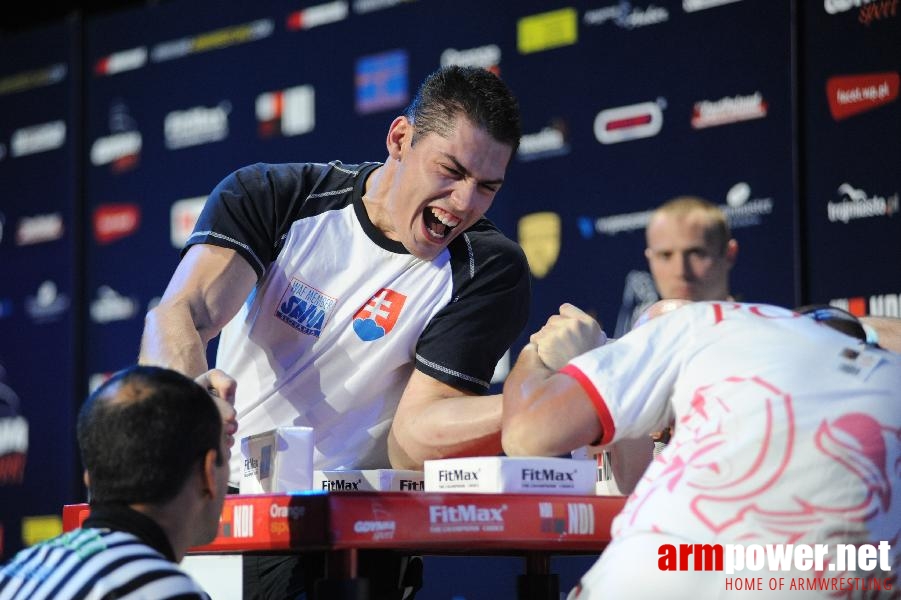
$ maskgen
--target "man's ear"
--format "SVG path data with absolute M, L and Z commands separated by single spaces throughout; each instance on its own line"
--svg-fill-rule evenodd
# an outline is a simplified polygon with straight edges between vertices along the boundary
M 218 491 L 216 481 L 217 457 L 217 451 L 214 449 L 210 449 L 205 453 L 202 465 L 201 482 L 202 486 L 201 489 L 203 497 L 216 497 Z
M 387 150 L 390 158 L 400 161 L 405 147 L 405 141 L 412 136 L 413 128 L 409 120 L 404 116 L 398 116 L 390 125 L 386 141 Z
M 86 488 L 90 489 L 90 475 L 86 468 L 83 472 L 83 481 Z
M 725 251 L 726 260 L 731 264 L 729 265 L 734 265 L 738 255 L 739 247 L 738 242 L 734 239 L 730 239 L 727 243 L 726 252 Z

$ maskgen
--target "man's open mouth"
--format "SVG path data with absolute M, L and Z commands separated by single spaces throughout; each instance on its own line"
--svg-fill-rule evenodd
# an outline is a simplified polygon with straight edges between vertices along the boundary
M 439 238 L 443 238 L 455 227 L 460 224 L 461 220 L 448 212 L 436 207 L 427 207 L 423 212 L 423 219 L 426 227 L 432 236 Z

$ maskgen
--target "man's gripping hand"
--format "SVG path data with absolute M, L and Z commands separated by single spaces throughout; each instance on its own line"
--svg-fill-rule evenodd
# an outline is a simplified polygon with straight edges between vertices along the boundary
M 535 344 L 542 362 L 550 369 L 555 371 L 560 369 L 577 356 L 606 343 L 607 337 L 596 320 L 573 304 L 565 303 L 560 308 L 559 313 L 550 317 L 544 326 L 530 337 L 530 343 Z
M 222 417 L 229 448 L 233 446 L 235 440 L 234 436 L 238 429 L 238 425 L 234 405 L 237 382 L 224 372 L 218 369 L 212 369 L 195 378 L 196 382 L 207 390 L 213 398 Z

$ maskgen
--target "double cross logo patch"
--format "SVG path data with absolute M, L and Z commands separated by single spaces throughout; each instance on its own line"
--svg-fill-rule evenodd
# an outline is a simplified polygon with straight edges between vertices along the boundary
M 393 329 L 406 299 L 405 295 L 383 287 L 365 304 L 358 310 L 353 319 L 353 328 L 358 337 L 364 341 L 372 341 L 382 338 Z

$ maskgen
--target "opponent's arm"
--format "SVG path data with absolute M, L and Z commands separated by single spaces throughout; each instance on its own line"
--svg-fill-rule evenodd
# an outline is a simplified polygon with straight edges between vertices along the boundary
M 596 411 L 586 392 L 576 380 L 549 368 L 541 359 L 538 346 L 531 342 L 524 347 L 505 382 L 503 390 L 503 451 L 510 456 L 556 456 L 568 453 L 576 448 L 597 442 L 602 436 L 603 431 Z
M 503 449 L 509 455 L 561 455 L 581 446 L 595 442 L 600 438 L 601 428 L 595 409 L 583 388 L 571 376 L 555 374 L 572 359 L 605 343 L 606 337 L 596 320 L 574 305 L 566 303 L 560 306 L 558 314 L 552 315 L 541 329 L 530 337 L 530 342 L 522 351 L 504 386 L 503 401 Z

